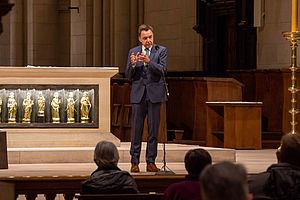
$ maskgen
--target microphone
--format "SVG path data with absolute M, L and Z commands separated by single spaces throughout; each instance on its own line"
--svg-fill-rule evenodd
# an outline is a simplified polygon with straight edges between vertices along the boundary
M 168 85 L 165 81 L 165 86 L 167 98 L 169 98 L 169 94 Z
M 168 84 L 166 80 L 166 70 L 165 73 L 163 75 L 163 80 L 165 87 L 165 89 L 166 93 L 168 99 L 169 97 L 169 93 Z

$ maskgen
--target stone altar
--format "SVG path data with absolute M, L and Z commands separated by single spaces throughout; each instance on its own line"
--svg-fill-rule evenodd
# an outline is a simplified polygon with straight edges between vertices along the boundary
M 22 148 L 33 147 L 82 147 L 90 146 L 94 147 L 98 141 L 105 139 L 113 142 L 118 146 L 121 141 L 110 132 L 110 78 L 118 72 L 118 68 L 98 67 L 10 67 L 2 66 L 0 69 L 0 86 L 6 90 L 15 89 L 25 90 L 24 85 L 31 88 L 48 89 L 50 86 L 50 90 L 72 87 L 81 89 L 85 87 L 92 87 L 95 94 L 94 120 L 90 123 L 68 123 L 63 121 L 57 124 L 50 123 L 19 123 L 9 124 L 2 121 L 0 127 L 5 129 L 7 133 L 7 138 L 8 148 L 24 147 Z M 1 106 L 4 108 L 5 104 Z

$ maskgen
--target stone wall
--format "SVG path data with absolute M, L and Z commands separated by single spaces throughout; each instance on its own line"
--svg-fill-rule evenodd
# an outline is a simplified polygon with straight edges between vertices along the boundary
M 291 20 L 291 1 L 281 0 L 262 0 L 263 5 L 265 14 L 263 21 L 262 26 L 257 28 L 257 69 L 277 69 L 288 68 L 290 65 L 290 58 L 291 52 L 289 42 L 282 36 L 282 32 L 289 31 L 291 30 L 290 22 Z
M 128 50 L 138 44 L 137 33 L 138 24 L 144 23 L 153 25 L 155 32 L 155 42 L 168 47 L 168 71 L 201 71 L 203 62 L 202 37 L 192 29 L 196 22 L 196 1 L 192 0 L 108 0 L 62 0 L 58 1 L 48 0 L 10 0 L 15 4 L 11 12 L 2 19 L 4 31 L 0 38 L 0 65 L 12 65 L 16 66 L 29 65 L 64 66 L 119 66 L 121 72 L 124 72 Z M 290 45 L 281 34 L 285 31 L 290 31 L 290 25 L 291 1 L 281 0 L 256 0 L 262 3 L 263 11 L 263 22 L 257 29 L 257 69 L 281 69 L 290 67 Z
M 202 69 L 202 60 L 201 37 L 192 29 L 196 22 L 196 1 L 192 0 L 164 0 L 163 2 L 156 0 L 75 0 L 77 1 L 65 0 L 56 1 L 50 0 L 11 0 L 15 5 L 10 13 L 3 18 L 4 31 L 0 38 L 1 54 L 0 65 L 7 65 L 22 66 L 26 65 L 45 66 L 116 66 L 120 67 L 120 71 L 124 72 L 127 59 L 128 50 L 132 47 L 138 44 L 137 31 L 138 25 L 142 23 L 151 24 L 155 30 L 155 42 L 168 47 L 168 71 L 193 71 Z
M 168 71 L 197 71 L 202 70 L 202 43 L 201 36 L 194 31 L 193 27 L 196 23 L 196 1 L 192 0 L 166 0 L 162 1 L 158 0 L 145 0 L 145 22 L 151 24 L 155 27 L 155 38 L 156 42 L 165 46 L 168 48 Z

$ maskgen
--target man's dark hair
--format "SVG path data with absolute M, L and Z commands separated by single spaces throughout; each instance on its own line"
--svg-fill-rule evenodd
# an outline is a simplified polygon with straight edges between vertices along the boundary
M 202 172 L 200 177 L 200 181 L 202 189 L 203 195 L 206 200 L 222 200 L 226 199 L 235 200 L 245 200 L 249 193 L 247 179 L 247 173 L 245 167 L 242 165 L 226 161 L 224 161 L 219 163 L 212 165 L 207 166 Z
M 287 163 L 300 167 L 300 157 L 299 159 L 300 151 L 300 134 L 296 133 L 297 134 L 289 133 L 285 135 L 284 135 L 281 140 L 281 145 L 277 154 L 278 161 L 280 162 Z
M 140 36 L 142 31 L 146 31 L 151 30 L 153 33 L 153 27 L 149 25 L 143 24 L 139 26 L 138 29 L 138 36 Z
M 212 163 L 212 159 L 208 151 L 204 149 L 200 148 L 196 148 L 198 149 L 193 149 L 188 151 L 185 156 L 184 160 L 185 164 L 185 167 L 189 175 L 195 177 L 196 175 L 197 179 L 204 168 L 207 166 L 207 165 Z

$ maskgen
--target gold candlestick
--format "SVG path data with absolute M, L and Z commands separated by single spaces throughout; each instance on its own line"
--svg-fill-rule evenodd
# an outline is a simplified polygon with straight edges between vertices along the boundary
M 299 88 L 297 86 L 296 71 L 298 70 L 297 63 L 297 41 L 300 40 L 300 34 L 298 31 L 294 32 L 293 31 L 291 32 L 284 32 L 283 35 L 290 43 L 291 49 L 291 67 L 289 68 L 291 71 L 291 87 L 288 88 L 288 89 L 291 93 L 291 108 L 289 111 L 290 115 L 291 113 L 292 120 L 290 123 L 292 128 L 291 133 L 293 134 L 297 133 L 296 127 L 298 123 L 296 120 L 296 116 L 299 112 L 299 110 L 297 108 L 297 93 L 299 90 Z

